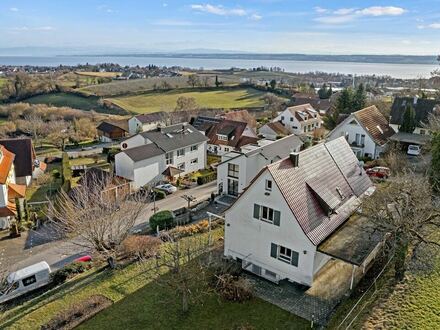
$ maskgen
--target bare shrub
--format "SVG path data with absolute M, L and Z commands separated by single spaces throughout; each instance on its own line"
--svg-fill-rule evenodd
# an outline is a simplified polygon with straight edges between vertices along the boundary
M 223 274 L 217 276 L 216 290 L 220 295 L 224 299 L 228 301 L 243 302 L 250 300 L 253 296 L 253 290 L 251 282 L 249 280 L 242 277 L 237 277 L 230 274 Z
M 125 239 L 122 244 L 122 251 L 127 257 L 131 257 L 140 260 L 146 259 L 154 256 L 158 254 L 159 247 L 162 242 L 159 238 L 150 236 L 138 236 L 132 235 Z

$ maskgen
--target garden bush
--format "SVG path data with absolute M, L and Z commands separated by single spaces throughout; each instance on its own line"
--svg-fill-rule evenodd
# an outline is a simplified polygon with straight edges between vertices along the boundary
M 196 224 L 193 224 L 185 226 L 179 226 L 174 228 L 169 231 L 170 236 L 174 238 L 175 239 L 190 236 L 195 234 L 207 232 L 209 227 L 209 223 L 206 219 Z
M 216 290 L 222 298 L 228 301 L 243 302 L 250 300 L 253 297 L 252 286 L 251 282 L 249 280 L 242 277 L 236 277 L 230 274 L 224 274 L 217 276 Z
M 53 284 L 58 285 L 63 283 L 68 279 L 73 277 L 78 274 L 82 273 L 91 268 L 91 265 L 87 263 L 79 262 L 74 262 L 62 268 L 51 274 L 51 277 Z
M 197 184 L 200 185 L 207 184 L 205 183 L 211 182 L 217 179 L 217 173 L 214 171 L 207 173 L 202 175 L 197 178 Z
M 164 191 L 156 189 L 154 189 L 154 191 L 156 195 L 155 199 L 157 200 L 155 201 L 161 200 L 166 198 L 166 193 Z
M 158 212 L 157 213 L 150 217 L 149 224 L 150 222 L 150 227 L 154 232 L 158 226 L 160 231 L 161 230 L 172 227 L 174 222 L 174 216 L 172 212 L 167 210 L 162 211 Z
M 159 238 L 154 237 L 150 236 L 141 236 L 133 235 L 125 239 L 122 245 L 122 249 L 124 254 L 128 257 L 139 259 L 139 260 L 149 258 L 154 256 L 157 254 L 159 247 L 162 242 Z

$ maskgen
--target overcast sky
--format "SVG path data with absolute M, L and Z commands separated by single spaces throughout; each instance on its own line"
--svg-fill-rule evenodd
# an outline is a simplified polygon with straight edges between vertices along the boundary
M 0 48 L 21 47 L 46 47 L 120 50 L 157 51 L 171 51 L 189 49 L 215 49 L 254 52 L 277 53 L 354 54 L 440 54 L 440 0 L 394 1 L 356 1 L 266 0 L 210 1 L 203 2 L 180 0 L 149 1 L 133 0 L 110 0 L 104 1 L 86 0 L 0 0 Z

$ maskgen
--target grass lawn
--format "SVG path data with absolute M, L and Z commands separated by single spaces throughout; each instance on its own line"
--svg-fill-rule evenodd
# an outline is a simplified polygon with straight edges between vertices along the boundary
M 82 97 L 77 95 L 66 93 L 50 93 L 52 94 L 47 94 L 35 96 L 22 101 L 26 103 L 37 104 L 45 104 L 54 106 L 59 107 L 69 107 L 88 111 L 93 110 L 100 112 L 108 113 L 110 111 L 103 107 L 98 104 L 98 98 L 94 97 Z
M 70 164 L 71 166 L 78 165 L 85 165 L 89 166 L 94 165 L 101 165 L 107 162 L 107 158 L 106 155 L 100 154 L 101 155 L 97 155 L 97 157 L 82 157 L 70 159 Z
M 264 104 L 262 97 L 264 93 L 251 88 L 240 88 L 242 89 L 218 90 L 202 90 L 196 89 L 174 90 L 166 92 L 152 92 L 139 95 L 111 98 L 107 99 L 125 110 L 137 113 L 146 113 L 158 111 L 173 111 L 176 105 L 177 99 L 181 96 L 194 98 L 199 106 L 207 108 L 233 108 L 254 107 L 263 106 Z
M 55 178 L 51 175 L 50 181 L 44 184 L 40 185 L 34 180 L 31 186 L 26 189 L 26 198 L 28 202 L 39 202 L 46 201 L 48 195 L 50 195 L 60 188 L 62 183 L 60 178 Z M 53 164 L 48 164 L 47 168 L 46 173 L 51 174 L 55 171 L 61 172 L 61 163 L 55 163 Z
M 0 314 L 0 329 L 38 329 L 59 313 L 95 294 L 101 294 L 114 301 L 114 305 L 109 308 L 82 325 L 79 329 L 234 329 L 242 325 L 250 326 L 254 329 L 305 329 L 310 327 L 309 323 L 259 299 L 253 299 L 246 303 L 241 304 L 221 301 L 215 293 L 208 293 L 197 304 L 192 304 L 188 316 L 183 316 L 180 311 L 180 304 L 176 297 L 175 292 L 166 286 L 158 285 L 151 274 L 146 269 L 154 264 L 156 260 L 150 260 L 142 267 L 137 264 L 133 264 L 123 269 L 116 271 L 105 270 L 101 271 L 92 270 L 83 274 L 46 294 L 12 307 Z M 223 228 L 218 228 L 212 231 L 216 244 L 220 244 L 219 238 L 223 235 Z M 207 234 L 202 234 L 203 239 L 207 239 Z
M 7 81 L 7 79 L 5 78 L 0 78 L 0 87 L 2 87 Z

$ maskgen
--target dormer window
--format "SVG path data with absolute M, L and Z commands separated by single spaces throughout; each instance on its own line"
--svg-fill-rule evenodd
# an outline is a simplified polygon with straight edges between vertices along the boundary
M 228 137 L 225 135 L 218 134 L 217 136 L 219 140 L 224 141 L 228 141 Z

